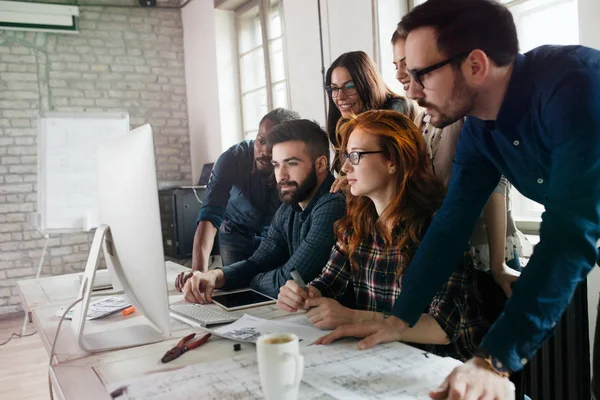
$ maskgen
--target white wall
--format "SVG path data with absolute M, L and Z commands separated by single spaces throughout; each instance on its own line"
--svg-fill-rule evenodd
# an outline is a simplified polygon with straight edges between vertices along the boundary
M 405 0 L 377 0 L 377 21 L 379 33 L 378 37 L 379 45 L 379 59 L 377 60 L 380 72 L 387 85 L 395 92 L 399 94 L 405 94 L 402 86 L 396 79 L 396 72 L 393 63 L 393 59 L 391 37 L 403 15 L 408 12 L 408 2 Z
M 322 124 L 326 123 L 325 102 L 323 83 L 317 0 L 283 0 L 285 34 L 291 108 L 300 113 L 303 118 L 315 119 Z M 356 50 L 363 50 L 373 58 L 375 51 L 373 33 L 372 3 L 368 0 L 321 0 L 321 12 L 324 58 L 323 63 L 325 71 L 338 56 L 345 52 Z
M 580 44 L 600 50 L 600 27 L 597 22 L 600 15 L 600 2 L 597 0 L 579 0 L 578 4 L 580 35 Z M 600 288 L 600 268 L 595 267 L 588 276 L 588 297 L 589 317 L 590 349 L 593 350 L 594 336 L 594 332 L 597 316 L 597 310 Z
M 321 70 L 321 60 L 317 0 L 283 0 L 283 8 L 288 79 L 288 87 L 290 94 L 290 108 L 296 111 L 304 118 L 314 119 L 323 125 L 325 121 L 325 106 L 323 94 L 324 93 Z
M 221 128 L 217 63 L 216 39 L 215 34 L 215 14 L 213 0 L 191 1 L 182 11 L 182 17 L 184 36 L 185 69 L 187 92 L 192 174 L 194 182 L 198 180 L 203 164 L 215 160 L 222 151 Z
M 360 50 L 365 52 L 374 59 L 375 55 L 375 49 L 373 31 L 373 21 L 372 2 L 368 0 L 321 0 L 321 10 L 323 18 L 323 25 L 325 48 L 325 68 L 327 69 L 332 62 L 343 53 L 351 51 Z

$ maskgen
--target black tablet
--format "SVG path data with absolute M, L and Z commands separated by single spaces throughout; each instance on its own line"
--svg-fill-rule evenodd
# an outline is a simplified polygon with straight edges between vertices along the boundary
M 276 303 L 276 300 L 252 289 L 244 289 L 240 290 L 223 293 L 219 293 L 212 296 L 213 302 L 219 305 L 228 311 L 233 311 L 241 309 Z

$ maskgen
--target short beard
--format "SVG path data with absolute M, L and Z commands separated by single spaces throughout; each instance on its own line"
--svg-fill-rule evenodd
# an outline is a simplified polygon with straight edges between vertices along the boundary
M 433 107 L 427 103 L 424 103 L 424 107 L 428 105 L 436 110 L 439 114 L 435 120 L 432 118 L 430 122 L 434 127 L 442 129 L 465 117 L 473 110 L 476 97 L 476 93 L 472 89 L 468 87 L 464 78 L 460 72 L 456 72 L 452 90 L 452 98 L 448 99 L 443 108 L 447 111 L 443 112 L 439 109 L 441 108 Z
M 296 204 L 305 200 L 309 197 L 316 186 L 318 182 L 318 180 L 315 166 L 313 165 L 310 172 L 304 180 L 304 181 L 299 184 L 294 181 L 282 181 L 277 184 L 279 195 L 279 197 L 283 204 L 290 205 Z M 293 186 L 295 186 L 295 189 L 289 190 L 284 192 L 280 191 L 283 184 Z

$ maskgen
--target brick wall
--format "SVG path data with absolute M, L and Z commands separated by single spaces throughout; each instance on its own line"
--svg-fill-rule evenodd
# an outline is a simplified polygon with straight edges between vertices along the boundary
M 37 210 L 37 152 L 38 118 L 40 114 L 49 111 L 80 112 L 128 110 L 132 128 L 149 122 L 154 130 L 159 182 L 192 182 L 191 173 L 181 17 L 180 10 L 103 7 L 81 7 L 80 35 L 64 35 L 44 33 L 0 31 L 0 316 L 21 311 L 20 302 L 15 286 L 16 280 L 34 277 L 45 239 L 27 224 L 27 214 Z M 93 234 L 82 233 L 51 236 L 43 270 L 43 275 L 68 273 L 83 270 Z

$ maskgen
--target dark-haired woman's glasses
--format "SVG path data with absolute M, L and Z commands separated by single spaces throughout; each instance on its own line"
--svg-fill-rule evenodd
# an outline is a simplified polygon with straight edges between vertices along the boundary
M 424 89 L 424 85 L 422 80 L 425 75 L 443 67 L 448 64 L 463 59 L 471 53 L 466 51 L 465 53 L 461 53 L 456 56 L 452 57 L 440 62 L 425 68 L 419 69 L 407 70 L 413 80 L 418 84 L 421 89 Z
M 381 150 L 379 151 L 355 151 L 348 153 L 345 152 L 341 153 L 341 160 L 343 164 L 347 160 L 353 165 L 358 165 L 360 161 L 362 155 L 369 154 L 376 154 L 385 152 Z
M 326 86 L 326 90 L 329 95 L 333 98 L 337 98 L 339 94 L 339 92 L 341 89 L 346 96 L 351 96 L 356 94 L 357 93 L 357 89 L 354 83 L 352 82 L 347 82 L 347 83 L 340 87 L 334 86 Z

